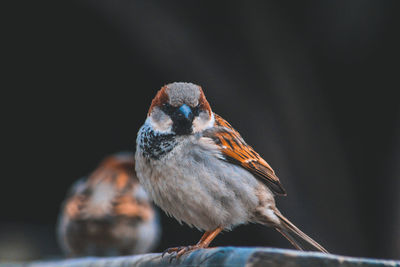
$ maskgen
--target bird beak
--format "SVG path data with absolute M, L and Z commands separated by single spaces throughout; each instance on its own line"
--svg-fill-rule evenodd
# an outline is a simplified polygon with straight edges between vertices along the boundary
M 187 120 L 192 121 L 194 117 L 194 116 L 191 109 L 188 105 L 184 104 L 183 105 L 179 107 L 179 113 L 184 116 Z

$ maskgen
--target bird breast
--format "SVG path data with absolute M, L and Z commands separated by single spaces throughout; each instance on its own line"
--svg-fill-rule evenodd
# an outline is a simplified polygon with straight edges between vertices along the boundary
M 152 199 L 168 214 L 183 222 L 202 230 L 212 230 L 219 226 L 227 228 L 250 221 L 259 203 L 258 199 L 255 193 L 260 184 L 254 176 L 242 168 L 222 160 L 222 156 L 211 139 L 196 135 L 176 137 L 176 144 L 172 150 L 157 159 L 145 156 L 142 149 L 143 145 L 138 142 L 136 154 L 136 172 L 141 183 Z

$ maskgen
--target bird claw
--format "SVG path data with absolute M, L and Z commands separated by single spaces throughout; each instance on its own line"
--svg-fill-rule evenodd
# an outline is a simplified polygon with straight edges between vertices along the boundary
M 184 246 L 179 246 L 181 247 L 177 247 L 169 248 L 163 251 L 162 256 L 163 258 L 165 254 L 169 254 L 176 253 L 176 252 L 181 250 L 183 247 Z
M 163 258 L 165 254 L 171 254 L 171 256 L 169 260 L 170 264 L 174 259 L 178 260 L 182 255 L 186 253 L 200 248 L 199 246 L 181 246 L 179 247 L 169 248 L 165 250 L 162 254 L 162 256 Z

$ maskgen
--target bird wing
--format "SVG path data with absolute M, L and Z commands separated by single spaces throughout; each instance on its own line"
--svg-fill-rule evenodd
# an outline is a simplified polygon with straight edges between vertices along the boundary
M 203 136 L 211 138 L 217 145 L 225 160 L 229 162 L 242 167 L 250 172 L 264 183 L 277 195 L 286 195 L 285 189 L 284 189 L 274 171 L 268 163 L 250 146 L 246 143 L 240 135 L 228 122 L 218 115 L 214 113 L 215 121 L 214 127 L 211 129 L 206 131 Z

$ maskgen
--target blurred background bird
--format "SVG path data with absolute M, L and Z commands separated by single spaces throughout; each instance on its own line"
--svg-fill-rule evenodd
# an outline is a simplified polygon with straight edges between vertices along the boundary
M 67 198 L 63 204 L 57 228 L 60 245 L 64 253 L 69 257 L 88 256 L 110 256 L 135 254 L 149 252 L 156 245 L 160 235 L 160 227 L 157 212 L 151 204 L 145 192 L 139 183 L 134 170 L 134 159 L 132 153 L 119 153 L 110 156 L 103 160 L 95 170 L 86 178 L 80 179 L 73 185 Z

